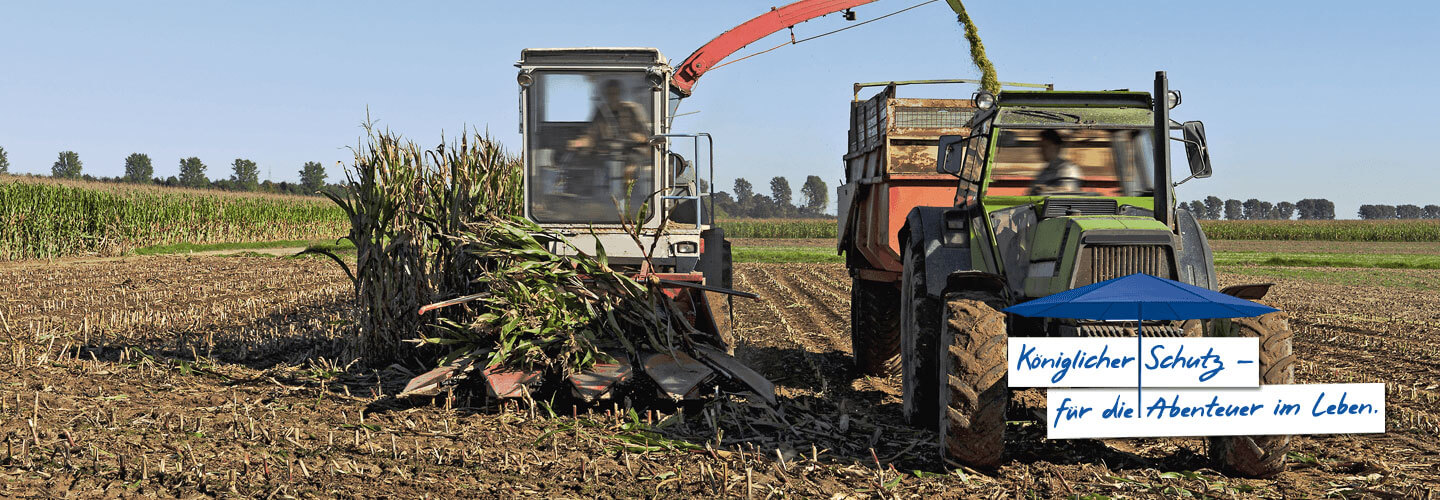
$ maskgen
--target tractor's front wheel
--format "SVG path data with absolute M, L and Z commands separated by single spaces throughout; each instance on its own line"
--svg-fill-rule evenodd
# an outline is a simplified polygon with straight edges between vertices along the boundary
M 896 310 L 899 303 L 899 291 L 894 283 L 864 280 L 857 277 L 852 281 L 851 324 L 851 340 L 855 366 L 860 375 L 884 377 L 898 373 L 900 364 L 899 355 L 899 315 Z
M 1217 336 L 1251 337 L 1260 338 L 1260 383 L 1265 385 L 1280 384 L 1291 384 L 1295 382 L 1294 371 L 1295 358 L 1292 345 L 1293 335 L 1284 312 L 1276 312 L 1256 317 L 1214 321 Z M 1285 460 L 1290 448 L 1291 435 L 1271 435 L 1267 436 L 1221 436 L 1209 438 L 1210 457 L 1222 468 L 1251 477 L 1269 477 L 1286 470 Z
M 1006 375 L 1007 332 L 1005 315 L 996 309 L 1003 307 L 1003 302 L 991 294 L 975 292 L 946 293 L 944 307 L 945 318 L 940 339 L 942 365 L 939 395 L 940 419 L 940 442 L 945 458 L 973 467 L 992 467 L 999 464 L 1004 454 L 1005 415 L 1008 402 L 1008 385 Z

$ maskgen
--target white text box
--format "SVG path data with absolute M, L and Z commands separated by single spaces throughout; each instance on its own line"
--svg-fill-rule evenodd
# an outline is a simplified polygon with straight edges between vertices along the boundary
M 1008 384 L 1012 387 L 1134 387 L 1141 381 L 1144 387 L 1257 387 L 1259 383 L 1258 338 L 1143 338 L 1143 353 L 1137 357 L 1137 339 L 1083 337 L 1037 338 L 1010 337 L 1008 345 Z M 1143 380 L 1136 380 L 1142 367 L 1144 371 Z
M 1143 404 L 1137 409 L 1136 389 L 1048 389 L 1047 394 L 1047 437 L 1052 439 L 1256 435 L 1334 434 L 1339 433 L 1383 433 L 1385 429 L 1384 383 L 1360 384 L 1314 384 L 1268 385 L 1255 388 L 1205 389 L 1146 389 L 1142 391 Z

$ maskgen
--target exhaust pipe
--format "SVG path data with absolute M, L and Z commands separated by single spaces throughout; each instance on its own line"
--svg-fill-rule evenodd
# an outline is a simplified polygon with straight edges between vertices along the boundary
M 1170 225 L 1173 219 L 1173 206 L 1170 161 L 1168 88 L 1168 80 L 1164 71 L 1156 71 L 1153 97 L 1154 133 L 1153 158 L 1155 167 L 1154 178 L 1154 218 L 1163 224 Z

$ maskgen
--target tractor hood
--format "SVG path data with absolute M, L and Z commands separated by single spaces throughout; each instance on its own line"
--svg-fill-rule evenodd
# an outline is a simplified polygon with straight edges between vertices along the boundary
M 1035 298 L 1109 279 L 1136 273 L 1144 273 L 1168 279 L 1175 279 L 1175 236 L 1167 226 L 1153 218 L 1140 216 L 1070 216 L 1049 218 L 1037 222 L 1031 247 L 1030 261 L 1024 280 L 1024 295 Z

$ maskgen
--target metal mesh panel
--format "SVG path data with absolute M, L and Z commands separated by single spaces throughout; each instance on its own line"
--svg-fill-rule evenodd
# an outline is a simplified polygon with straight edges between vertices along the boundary
M 1087 324 L 1076 327 L 1074 332 L 1075 336 L 1084 337 L 1135 337 L 1137 333 L 1136 328 L 1132 325 Z M 1181 338 L 1186 336 L 1183 328 L 1177 325 L 1152 325 L 1147 322 L 1144 331 L 1145 336 L 1150 337 Z
M 972 110 L 962 110 L 934 107 L 895 107 L 892 126 L 898 128 L 958 128 L 966 125 L 973 114 Z
M 1164 278 L 1171 277 L 1168 247 L 1160 245 L 1145 245 L 1143 246 L 1093 246 L 1085 248 L 1085 257 L 1081 263 L 1075 286 L 1081 286 L 1138 273 L 1142 273 Z

